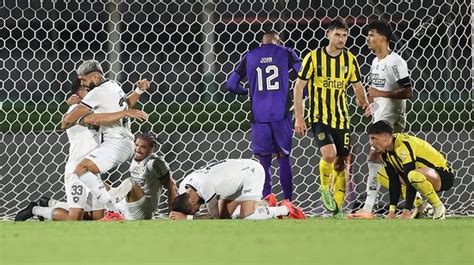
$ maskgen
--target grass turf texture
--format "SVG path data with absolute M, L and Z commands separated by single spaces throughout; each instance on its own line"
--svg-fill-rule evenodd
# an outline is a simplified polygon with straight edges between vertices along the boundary
M 474 218 L 448 219 L 444 221 L 420 220 L 340 220 L 312 218 L 305 221 L 281 220 L 259 221 L 191 221 L 171 222 L 163 220 L 116 223 L 82 222 L 26 222 L 22 223 L 0 222 L 1 239 L 0 246 L 0 265 L 12 264 L 259 264 L 389 264 L 432 264 L 471 264 L 474 259 Z

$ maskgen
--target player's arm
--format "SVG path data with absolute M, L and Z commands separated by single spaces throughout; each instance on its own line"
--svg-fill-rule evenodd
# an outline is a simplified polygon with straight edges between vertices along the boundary
M 117 112 L 111 113 L 89 113 L 83 116 L 78 122 L 82 125 L 93 125 L 95 126 L 100 125 L 104 125 L 114 123 L 124 118 L 133 118 L 142 121 L 146 120 L 148 116 L 146 112 L 140 110 L 134 109 L 128 109 L 130 110 L 125 110 Z
M 243 78 L 245 78 L 246 74 L 246 59 L 247 55 L 244 55 L 242 59 L 235 70 L 232 72 L 228 79 L 226 86 L 227 90 L 228 90 L 233 93 L 241 95 L 247 95 L 248 93 L 247 89 L 243 88 L 240 83 Z
M 364 115 L 366 116 L 370 116 L 371 114 L 371 110 L 370 106 L 365 90 L 360 81 L 359 82 L 353 83 L 351 85 L 354 90 L 354 91 L 356 98 L 356 102 L 358 106 L 363 108 L 364 110 Z
M 141 95 L 142 94 L 150 88 L 150 83 L 147 79 L 144 79 L 137 81 L 135 85 L 138 87 L 132 92 L 132 93 L 128 95 L 127 99 L 127 103 L 129 108 L 133 108 L 138 101 Z
M 171 208 L 175 198 L 177 197 L 177 189 L 175 181 L 173 179 L 169 173 L 164 177 L 163 176 L 162 182 L 163 186 L 167 189 L 168 193 L 168 206 L 170 212 L 171 210 Z
M 63 118 L 61 122 L 61 129 L 66 129 L 76 124 L 76 122 L 80 120 L 81 118 L 90 113 L 91 113 L 91 109 L 83 105 L 79 104 L 70 112 L 64 115 Z
M 304 120 L 303 95 L 303 91 L 308 82 L 307 80 L 302 80 L 304 79 L 297 78 L 293 93 L 294 93 L 294 105 L 295 123 L 294 128 L 295 132 L 301 136 L 304 136 L 306 132 L 307 128 L 306 124 Z
M 391 164 L 387 164 L 385 168 L 386 168 L 386 171 L 389 178 L 389 194 L 390 202 L 389 211 L 387 217 L 389 219 L 393 219 L 395 216 L 396 208 L 400 197 L 401 191 L 401 184 L 398 173 L 396 171 Z
M 218 199 L 216 195 L 206 203 L 208 211 L 209 217 L 212 219 L 219 219 L 220 217 L 219 209 L 218 204 Z

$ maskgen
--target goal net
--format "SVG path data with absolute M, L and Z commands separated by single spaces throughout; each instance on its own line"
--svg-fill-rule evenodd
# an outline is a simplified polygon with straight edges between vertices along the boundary
M 1 141 L 1 176 L 0 219 L 10 219 L 31 200 L 36 200 L 43 195 L 64 200 L 63 175 L 68 145 L 65 133 L 59 129 L 60 120 L 67 107 L 65 103 L 77 64 L 86 59 L 97 59 L 102 63 L 107 76 L 120 82 L 126 92 L 132 91 L 137 80 L 146 78 L 152 81 L 152 89 L 141 97 L 139 106 L 150 114 L 148 122 L 131 124 L 133 132 L 152 131 L 159 135 L 161 143 L 160 150 L 170 165 L 173 178 L 179 182 L 185 175 L 209 161 L 227 158 L 251 158 L 249 131 L 249 99 L 224 91 L 226 78 L 246 51 L 259 45 L 258 37 L 264 30 L 273 29 L 280 33 L 285 45 L 294 48 L 301 58 L 311 49 L 327 44 L 325 29 L 329 21 L 339 16 L 350 25 L 350 36 L 346 46 L 358 57 L 363 77 L 367 77 L 373 54 L 367 49 L 364 26 L 375 18 L 391 22 L 396 38 L 391 47 L 407 61 L 414 87 L 414 97 L 408 101 L 407 131 L 425 139 L 446 155 L 456 172 L 455 187 L 440 194 L 451 215 L 470 215 L 474 214 L 473 196 L 474 159 L 472 125 L 472 49 L 471 8 L 468 1 L 446 0 L 416 1 L 364 1 L 358 0 L 318 1 L 158 1 L 70 1 L 30 0 L 26 1 L 2 1 L 0 7 Z M 311 215 L 324 214 L 319 195 L 318 152 L 311 135 L 301 138 L 294 136 L 292 155 L 295 203 Z M 355 98 L 351 95 L 353 161 L 348 181 L 345 211 L 355 209 L 364 201 L 367 173 L 366 158 L 369 148 L 365 128 L 370 121 L 355 106 Z M 116 185 L 127 176 L 127 163 L 104 177 Z M 277 166 L 274 162 L 273 175 L 274 191 L 281 200 Z M 388 201 L 386 191 L 382 189 L 382 197 L 376 207 L 383 208 Z M 157 213 L 166 213 L 165 196 Z

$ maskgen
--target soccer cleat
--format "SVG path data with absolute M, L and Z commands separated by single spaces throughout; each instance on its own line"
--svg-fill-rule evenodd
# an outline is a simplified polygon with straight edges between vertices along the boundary
M 328 190 L 321 188 L 320 190 L 322 202 L 324 207 L 329 211 L 335 214 L 338 212 L 337 206 L 329 190 Z
M 120 214 L 121 213 L 111 211 L 107 211 L 103 218 L 102 217 L 99 221 L 103 222 L 116 221 L 122 221 L 126 219 Z
M 287 208 L 289 212 L 288 217 L 291 219 L 305 219 L 305 215 L 303 211 L 295 206 L 295 205 L 288 200 L 285 199 L 280 202 L 280 205 L 283 206 L 287 207 Z
M 338 213 L 333 214 L 333 217 L 331 218 L 336 219 L 348 219 L 348 218 L 345 213 L 344 213 L 340 211 L 336 212 Z
M 39 205 L 35 202 L 30 202 L 27 207 L 19 212 L 18 213 L 15 217 L 15 221 L 25 221 L 33 217 L 34 215 L 32 211 L 34 209 L 32 208 Z
M 42 196 L 44 197 L 41 197 L 38 201 L 38 205 L 42 207 L 49 207 L 49 202 L 50 198 L 48 197 Z
M 434 220 L 441 220 L 445 219 L 446 211 L 446 209 L 444 205 L 442 203 L 441 206 L 437 207 L 434 208 L 433 219 Z
M 374 214 L 370 212 L 360 211 L 361 212 L 357 211 L 359 212 L 347 214 L 347 219 L 374 219 Z
M 269 194 L 263 199 L 267 201 L 267 206 L 269 207 L 273 207 L 277 206 L 277 201 L 275 196 L 273 196 L 275 195 L 271 193 Z

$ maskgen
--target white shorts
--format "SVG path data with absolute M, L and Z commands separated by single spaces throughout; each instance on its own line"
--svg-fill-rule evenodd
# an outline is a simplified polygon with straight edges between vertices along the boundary
M 241 173 L 245 175 L 241 194 L 236 197 L 221 198 L 221 199 L 240 201 L 260 201 L 262 197 L 263 186 L 265 179 L 265 173 L 263 167 L 257 162 L 256 166 L 252 165 L 246 170 Z
M 85 158 L 90 160 L 94 162 L 99 169 L 101 173 L 106 173 L 111 169 L 127 161 L 132 158 L 134 151 L 134 144 L 132 140 L 126 139 L 114 139 L 112 140 L 107 140 L 100 144 L 98 148 L 95 149 L 85 157 Z
M 104 206 L 96 200 L 83 183 L 79 179 L 76 174 L 70 173 L 65 175 L 65 188 L 68 208 L 80 208 L 85 210 L 83 211 L 91 211 L 100 210 L 104 209 Z
M 126 202 L 126 199 L 124 199 L 117 204 L 118 209 L 125 218 L 127 220 L 142 220 L 151 219 L 154 211 L 156 208 L 156 203 L 154 206 L 151 202 L 145 195 L 140 200 L 133 202 Z

